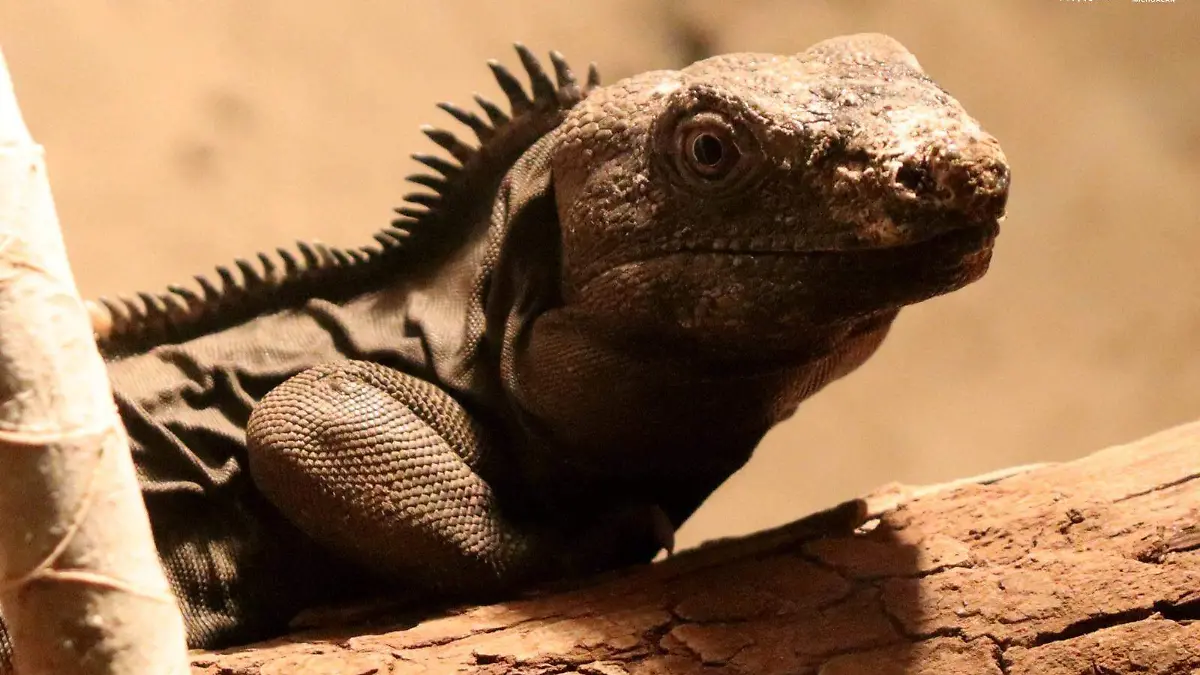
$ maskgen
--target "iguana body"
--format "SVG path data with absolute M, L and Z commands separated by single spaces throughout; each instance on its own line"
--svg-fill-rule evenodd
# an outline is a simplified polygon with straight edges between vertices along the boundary
M 532 99 L 505 68 L 492 66 L 513 110 L 511 117 L 480 99 L 487 121 L 454 106 L 442 106 L 477 132 L 478 150 L 437 129 L 426 132 L 456 160 L 419 156 L 435 173 L 412 178 L 430 190 L 414 197 L 372 246 L 346 250 L 303 246 L 218 272 L 223 282 L 96 306 L 97 331 L 141 476 L 159 551 L 185 613 L 192 646 L 226 645 L 278 633 L 302 606 L 347 597 L 370 573 L 415 598 L 482 598 L 527 584 L 650 559 L 710 493 L 745 462 L 766 431 L 824 385 L 859 366 L 878 347 L 900 307 L 955 289 L 984 274 L 1007 194 L 1008 170 L 998 145 L 888 37 L 866 35 L 828 40 L 796 56 L 727 55 L 681 70 L 648 73 L 605 87 L 578 84 L 557 55 L 553 82 L 524 48 L 517 49 L 532 81 Z

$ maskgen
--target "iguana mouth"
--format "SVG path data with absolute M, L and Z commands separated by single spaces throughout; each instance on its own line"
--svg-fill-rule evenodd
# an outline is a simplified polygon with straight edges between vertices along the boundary
M 873 278 L 911 275 L 939 278 L 974 279 L 981 275 L 990 263 L 992 245 L 999 232 L 999 222 L 993 221 L 963 224 L 927 237 L 896 245 L 834 249 L 805 250 L 770 246 L 736 248 L 729 246 L 681 246 L 672 250 L 658 250 L 647 254 L 625 259 L 597 270 L 578 286 L 579 292 L 587 292 L 595 286 L 635 268 L 669 266 L 671 260 L 715 261 L 711 275 L 735 275 L 739 267 L 754 276 L 788 276 L 790 268 L 800 275 L 832 275 L 841 278 L 848 274 L 859 278 L 858 283 L 867 283 Z M 679 268 L 693 267 L 686 263 Z
M 940 261 L 949 261 L 956 256 L 967 257 L 990 248 L 999 232 L 999 221 L 994 221 L 968 223 L 921 238 L 911 239 L 903 243 L 880 245 L 853 244 L 842 248 L 824 247 L 810 249 L 770 243 L 756 246 L 749 240 L 742 242 L 729 240 L 717 245 L 710 243 L 685 244 L 676 249 L 662 250 L 627 261 L 623 264 L 648 262 L 663 258 L 689 255 L 731 257 L 765 256 L 836 261 L 857 258 L 866 263 L 873 259 L 894 258 L 909 258 L 915 254 L 925 256 L 935 265 Z M 602 272 L 592 277 L 603 276 Z
M 723 246 L 717 246 L 700 244 L 684 246 L 678 250 L 666 251 L 642 258 L 646 260 L 677 254 L 693 253 L 719 255 L 769 255 L 807 257 L 839 257 L 855 255 L 869 255 L 891 251 L 910 251 L 920 249 L 947 248 L 957 249 L 962 245 L 977 243 L 979 247 L 990 245 L 999 232 L 998 220 L 984 223 L 974 223 L 961 226 L 926 237 L 908 240 L 903 242 L 878 245 L 856 243 L 844 247 L 824 246 L 816 248 L 740 245 L 736 242 Z

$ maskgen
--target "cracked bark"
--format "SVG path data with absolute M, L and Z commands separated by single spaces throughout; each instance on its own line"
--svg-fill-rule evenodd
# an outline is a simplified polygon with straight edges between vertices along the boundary
M 783 528 L 712 544 L 663 562 L 595 580 L 586 585 L 433 617 L 379 620 L 353 628 L 320 628 L 266 644 L 220 653 L 193 653 L 194 674 L 334 673 L 344 675 L 428 673 L 731 674 L 930 674 L 1165 675 L 1200 670 L 1200 421 L 1066 464 L 1037 466 L 934 488 L 895 487 Z M 838 526 L 865 507 L 872 520 L 854 532 Z

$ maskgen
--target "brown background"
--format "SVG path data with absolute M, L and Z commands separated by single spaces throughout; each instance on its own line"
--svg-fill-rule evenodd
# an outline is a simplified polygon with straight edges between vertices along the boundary
M 680 533 L 684 544 L 779 523 L 887 481 L 934 482 L 1012 464 L 1068 458 L 1196 417 L 1200 398 L 1200 132 L 1200 81 L 1192 64 L 1200 49 L 1196 1 L 1150 4 L 1119 0 L 894 1 L 702 0 L 672 2 L 401 2 L 299 3 L 280 0 L 181 2 L 7 2 L 0 3 L 0 35 L 29 125 L 46 150 L 73 266 L 86 296 L 155 288 L 248 252 L 303 237 L 354 245 L 387 220 L 413 167 L 406 155 L 433 147 L 417 131 L 418 123 L 446 121 L 431 105 L 440 99 L 467 103 L 472 90 L 496 92 L 483 63 L 492 56 L 514 63 L 508 43 L 518 38 L 541 53 L 557 47 L 578 65 L 597 60 L 608 82 L 641 70 L 678 66 L 706 53 L 739 50 L 794 52 L 834 34 L 871 30 L 893 34 L 915 52 L 925 67 L 1001 140 L 1015 172 L 1009 215 L 989 277 L 964 292 L 906 311 L 879 355 L 858 373 L 828 390 L 768 437 L 750 466 L 731 480 Z

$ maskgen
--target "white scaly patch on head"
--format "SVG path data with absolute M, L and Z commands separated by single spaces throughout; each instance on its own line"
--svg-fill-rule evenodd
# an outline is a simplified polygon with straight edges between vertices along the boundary
M 666 78 L 651 89 L 652 93 L 657 96 L 666 96 L 673 92 L 682 86 L 682 83 L 676 78 Z

